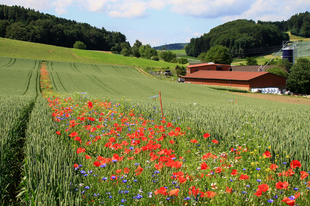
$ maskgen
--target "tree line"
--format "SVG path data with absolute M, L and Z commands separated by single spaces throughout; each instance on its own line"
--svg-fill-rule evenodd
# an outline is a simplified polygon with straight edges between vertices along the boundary
M 285 21 L 277 21 L 273 22 L 269 21 L 258 21 L 258 24 L 267 25 L 273 25 L 277 27 L 280 30 L 284 32 L 289 31 L 294 35 L 309 38 L 310 36 L 310 13 L 307 11 L 303 13 L 299 13 L 292 16 L 287 20 Z
M 191 56 L 198 57 L 201 53 L 206 52 L 213 46 L 217 45 L 221 45 L 227 47 L 232 57 L 241 57 L 254 56 L 261 55 L 265 53 L 270 53 L 274 51 L 278 51 L 282 46 L 282 42 L 289 39 L 289 35 L 286 33 L 279 30 L 279 28 L 274 25 L 262 24 L 256 23 L 252 20 L 235 20 L 216 27 L 210 30 L 210 32 L 205 34 L 200 37 L 191 39 L 189 44 L 185 48 L 187 55 Z
M 101 50 L 108 51 L 113 49 L 116 50 L 119 48 L 121 43 L 125 43 L 130 44 L 126 40 L 126 36 L 120 32 L 108 31 L 103 27 L 100 29 L 92 26 L 86 23 L 79 23 L 75 21 L 57 17 L 53 15 L 41 13 L 32 9 L 19 6 L 12 6 L 0 5 L 0 37 L 46 44 L 47 44 L 72 48 L 76 41 L 82 41 L 87 47 L 87 49 L 94 50 Z

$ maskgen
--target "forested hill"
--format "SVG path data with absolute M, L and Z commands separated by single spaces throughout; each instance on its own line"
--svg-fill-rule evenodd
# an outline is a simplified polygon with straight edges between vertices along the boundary
M 77 41 L 81 41 L 85 43 L 88 49 L 93 50 L 102 50 L 106 51 L 110 50 L 121 51 L 121 43 L 129 44 L 126 40 L 126 36 L 119 32 L 113 32 L 107 31 L 103 28 L 100 29 L 92 26 L 86 23 L 79 23 L 75 21 L 69 20 L 52 15 L 41 13 L 32 9 L 28 9 L 18 6 L 8 6 L 0 4 L 0 37 L 47 44 L 72 48 L 74 43 Z
M 172 43 L 174 44 L 169 44 L 158 46 L 153 47 L 154 49 L 159 50 L 180 50 L 184 48 L 188 43 Z
M 205 34 L 198 38 L 192 38 L 190 42 L 186 47 L 186 51 L 187 55 L 197 57 L 200 53 L 208 51 L 212 46 L 217 45 L 221 45 L 225 46 L 229 48 L 230 52 L 233 57 L 242 57 L 259 55 L 270 52 L 276 51 L 280 49 L 284 40 L 289 40 L 289 35 L 279 30 L 279 28 L 273 25 L 267 25 L 256 23 L 252 20 L 235 20 L 216 27 L 210 30 L 210 32 Z
M 269 21 L 258 21 L 259 24 L 269 25 L 273 25 L 277 27 L 282 31 L 289 31 L 294 35 L 309 38 L 310 36 L 310 14 L 307 10 L 306 12 L 296 14 L 291 17 L 286 21 L 277 21 L 273 22 Z

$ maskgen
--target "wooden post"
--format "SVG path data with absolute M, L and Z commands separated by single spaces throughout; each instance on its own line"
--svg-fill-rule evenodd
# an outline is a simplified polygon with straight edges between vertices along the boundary
M 161 106 L 162 120 L 164 118 L 163 113 L 162 103 L 161 96 L 161 92 L 159 91 L 160 104 Z

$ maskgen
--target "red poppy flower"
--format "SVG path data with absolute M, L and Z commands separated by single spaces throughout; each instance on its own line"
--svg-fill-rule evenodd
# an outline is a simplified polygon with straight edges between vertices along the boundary
M 232 169 L 231 175 L 237 175 L 238 173 L 236 169 L 234 169 L 233 171 Z
M 216 140 L 212 140 L 213 143 L 217 144 L 220 143 Z
M 258 186 L 258 190 L 261 190 L 263 192 L 267 192 L 269 189 L 269 185 L 267 184 L 262 184 Z
M 306 178 L 309 174 L 307 172 L 303 171 L 301 171 L 300 174 L 301 175 L 300 180 L 302 180 Z
M 201 165 L 201 170 L 205 170 L 210 168 L 209 167 L 204 161 Z
M 56 131 L 57 136 L 58 135 L 61 135 L 60 131 Z
M 211 135 L 210 134 L 206 133 L 202 136 L 205 138 L 207 138 Z
M 176 189 L 169 191 L 169 196 L 174 196 L 172 195 L 177 196 L 178 196 L 179 189 Z
M 276 186 L 277 189 L 287 189 L 288 185 L 289 185 L 288 182 L 284 182 L 278 181 L 280 182 L 277 182 L 275 186 Z
M 287 197 L 283 197 L 285 198 L 281 201 L 284 202 L 288 205 L 295 205 L 295 200 L 292 200 Z
M 79 141 L 81 141 L 81 138 L 77 136 L 74 138 L 74 140 Z
M 227 185 L 226 187 L 226 193 L 232 193 L 232 188 L 229 188 Z
M 301 163 L 297 160 L 293 160 L 290 164 L 290 166 L 293 170 L 294 169 L 297 167 L 301 168 L 299 167 L 301 167 Z
M 249 176 L 247 175 L 241 174 L 241 177 L 240 175 L 239 180 L 245 180 L 249 179 Z
M 170 144 L 174 144 L 176 142 L 172 140 L 169 141 Z
M 87 155 L 85 155 L 86 160 L 87 159 L 91 159 L 91 156 Z
M 266 151 L 263 155 L 263 157 L 267 158 L 271 158 L 272 157 L 270 152 L 268 151 Z
M 262 191 L 261 190 L 257 190 L 257 192 L 253 194 L 259 197 L 262 195 Z
M 85 151 L 85 148 L 78 148 L 77 150 L 77 154 L 82 153 L 86 152 Z
M 215 170 L 216 173 L 221 173 L 223 171 L 222 167 L 217 167 Z
M 130 169 L 126 167 L 125 169 L 124 167 L 124 173 L 127 174 L 130 172 Z
M 199 142 L 195 139 L 191 139 L 190 142 L 192 143 L 196 143 Z
M 217 193 L 210 191 L 208 191 L 205 193 L 206 197 L 211 198 L 215 196 L 216 194 Z
M 77 136 L 79 134 L 76 132 L 73 132 L 69 135 L 71 138 Z
M 95 161 L 93 164 L 94 166 L 98 167 L 102 164 L 98 161 Z
M 78 168 L 80 166 L 78 164 L 74 164 L 74 168 Z
M 162 188 L 158 189 L 155 191 L 154 192 L 155 195 L 162 194 L 163 195 L 167 195 L 167 189 L 164 187 L 160 187 Z
M 279 167 L 275 164 L 271 164 L 269 168 L 272 170 L 275 170 Z
M 140 164 L 136 170 L 135 169 L 136 174 L 135 175 L 137 176 L 141 174 L 143 170 L 142 166 L 141 168 L 140 166 Z

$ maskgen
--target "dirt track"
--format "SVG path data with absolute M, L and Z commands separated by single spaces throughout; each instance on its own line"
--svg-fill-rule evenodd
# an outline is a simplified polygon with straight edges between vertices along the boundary
M 285 103 L 298 104 L 310 105 L 310 98 L 302 97 L 288 96 L 276 95 L 266 94 L 262 94 L 244 93 L 234 93 L 236 92 L 232 93 L 235 94 L 243 96 L 256 98 L 268 100 L 281 102 Z

